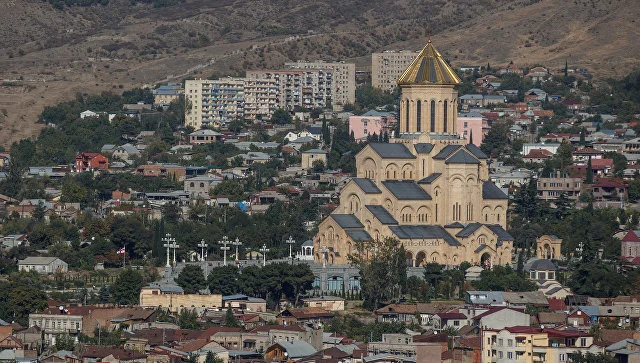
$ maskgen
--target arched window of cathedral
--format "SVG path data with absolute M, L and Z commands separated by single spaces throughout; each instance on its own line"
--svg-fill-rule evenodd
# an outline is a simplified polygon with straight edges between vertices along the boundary
M 435 222 L 438 222 L 438 205 L 436 202 L 435 207 Z
M 500 214 L 497 214 L 497 222 L 500 222 Z
M 402 174 L 402 178 L 405 179 L 406 179 L 406 171 L 403 171 Z
M 434 100 L 432 100 L 430 104 L 430 120 L 431 132 L 435 132 L 436 130 L 435 120 L 436 110 L 435 111 L 436 104 Z
M 417 132 L 421 132 L 421 100 L 418 100 L 417 103 L 416 108 L 417 114 L 416 118 L 417 126 Z
M 393 179 L 396 179 L 397 177 L 397 175 L 395 174 L 397 174 L 395 170 L 393 172 Z
M 446 134 L 447 130 L 448 114 L 448 102 L 446 99 L 444 102 L 443 116 L 444 122 L 444 127 L 443 129 Z
M 485 214 L 485 222 L 488 222 L 488 214 Z
M 409 116 L 410 112 L 409 101 L 408 99 L 406 102 L 405 112 L 406 110 L 406 132 L 410 132 L 409 125 Z
M 386 178 L 389 179 L 390 175 L 390 173 L 388 169 L 386 172 Z

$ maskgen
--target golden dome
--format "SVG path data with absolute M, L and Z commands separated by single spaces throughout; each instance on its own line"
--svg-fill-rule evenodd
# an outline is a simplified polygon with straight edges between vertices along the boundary
M 455 72 L 446 62 L 432 44 L 430 38 L 427 44 L 398 79 L 398 85 L 457 85 L 462 82 Z

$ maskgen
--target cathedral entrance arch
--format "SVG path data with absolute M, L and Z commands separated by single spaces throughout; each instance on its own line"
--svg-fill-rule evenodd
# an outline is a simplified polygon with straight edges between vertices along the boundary
M 489 253 L 486 253 L 482 254 L 480 262 L 481 262 L 481 266 L 485 269 L 491 269 L 492 267 L 492 257 Z

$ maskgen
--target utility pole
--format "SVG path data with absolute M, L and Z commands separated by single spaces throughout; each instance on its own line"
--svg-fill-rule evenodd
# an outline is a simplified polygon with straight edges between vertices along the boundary
M 270 251 L 271 250 L 266 247 L 266 244 L 263 244 L 263 247 L 259 249 L 263 254 L 263 267 L 266 266 L 266 253 Z
M 173 248 L 173 267 L 175 268 L 177 264 L 176 251 L 180 246 L 177 244 L 176 243 L 174 238 L 172 243 L 171 248 Z
M 217 242 L 219 243 L 217 244 L 223 245 L 219 248 L 223 251 L 223 263 L 225 267 L 227 265 L 226 261 L 227 251 L 231 248 L 227 246 L 230 242 L 227 236 L 223 236 L 222 240 Z
M 289 257 L 291 261 L 292 266 L 293 264 L 292 247 L 295 243 L 296 241 L 290 236 L 288 240 L 285 241 L 285 243 L 289 244 L 289 253 L 290 251 Z

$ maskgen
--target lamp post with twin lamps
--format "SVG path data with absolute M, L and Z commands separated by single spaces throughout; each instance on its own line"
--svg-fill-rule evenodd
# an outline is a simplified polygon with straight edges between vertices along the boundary
M 230 242 L 227 236 L 223 236 L 222 240 L 217 242 L 219 243 L 217 244 L 223 245 L 219 248 L 223 251 L 223 263 L 225 267 L 227 265 L 226 262 L 227 251 L 231 248 L 226 245 L 233 242 Z

